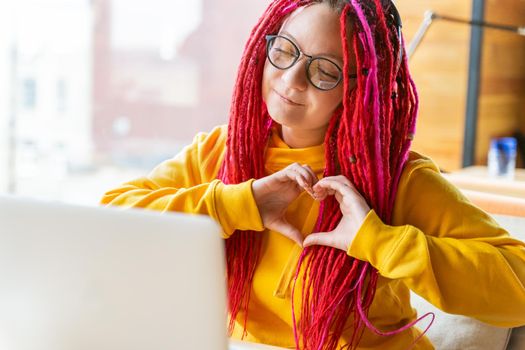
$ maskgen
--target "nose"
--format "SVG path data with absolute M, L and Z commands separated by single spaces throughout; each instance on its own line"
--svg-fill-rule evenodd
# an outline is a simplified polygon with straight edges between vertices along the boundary
M 307 61 L 304 56 L 301 56 L 295 63 L 293 66 L 283 71 L 282 72 L 281 80 L 285 82 L 287 87 L 291 89 L 296 89 L 302 91 L 306 89 L 308 85 L 308 81 L 306 75 L 306 63 Z

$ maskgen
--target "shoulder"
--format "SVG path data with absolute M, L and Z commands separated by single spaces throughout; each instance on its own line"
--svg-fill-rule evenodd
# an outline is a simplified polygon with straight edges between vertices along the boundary
M 211 156 L 212 157 L 220 156 L 223 152 L 225 148 L 227 137 L 227 125 L 222 125 L 214 127 L 210 132 L 200 132 L 196 134 L 191 145 L 187 147 L 190 152 L 195 152 L 195 156 L 201 161 L 205 160 Z
M 410 151 L 408 157 L 407 161 L 404 166 L 401 178 L 409 177 L 415 173 L 413 172 L 419 173 L 417 172 L 428 171 L 438 173 L 440 173 L 439 167 L 437 165 L 431 158 L 420 153 L 414 151 Z
M 440 184 L 444 179 L 437 164 L 429 157 L 414 151 L 410 151 L 402 172 L 398 185 L 398 196 L 406 191 L 410 187 L 425 187 Z
M 414 213 L 419 217 L 426 211 L 441 202 L 441 196 L 445 191 L 450 192 L 454 188 L 448 188 L 446 181 L 442 176 L 436 163 L 430 158 L 417 152 L 410 151 L 409 155 L 402 172 L 395 197 L 393 217 L 394 222 L 403 224 L 408 223 L 413 224 L 418 221 L 413 219 Z
M 422 229 L 425 228 L 425 232 L 431 234 L 437 234 L 444 223 L 449 223 L 453 221 L 457 224 L 464 219 L 465 215 L 479 217 L 480 213 L 476 212 L 468 201 L 456 187 L 451 184 L 444 178 L 435 162 L 430 158 L 416 152 L 410 152 L 409 157 L 406 163 L 399 181 L 394 205 L 393 220 L 396 224 L 410 224 Z
M 203 177 L 209 179 L 214 178 L 218 172 L 225 152 L 228 132 L 228 125 L 220 125 L 207 132 L 200 132 L 195 137 L 191 147 L 199 165 L 199 169 Z
M 201 148 L 213 148 L 218 146 L 223 148 L 226 143 L 227 136 L 228 132 L 228 125 L 221 125 L 214 127 L 211 131 L 207 132 L 200 132 L 194 137 L 193 141 L 193 145 L 197 146 Z
M 181 173 L 180 166 L 186 167 L 184 171 L 197 181 L 207 181 L 213 179 L 218 172 L 224 153 L 227 136 L 227 125 L 222 125 L 213 128 L 210 132 L 199 132 L 194 137 L 192 143 L 183 148 L 176 156 L 163 162 L 153 170 L 152 174 L 170 174 L 169 176 L 174 177 Z

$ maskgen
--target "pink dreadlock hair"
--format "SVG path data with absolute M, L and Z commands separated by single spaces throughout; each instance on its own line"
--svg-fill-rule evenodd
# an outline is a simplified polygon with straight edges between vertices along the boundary
M 356 88 L 351 89 L 345 73 L 343 104 L 333 114 L 325 138 L 325 177 L 342 174 L 351 181 L 385 223 L 390 223 L 397 187 L 413 136 L 418 105 L 417 93 L 409 72 L 406 58 L 399 59 L 404 45 L 394 18 L 391 1 L 381 0 L 275 0 L 269 6 L 253 30 L 246 46 L 240 65 L 232 99 L 226 153 L 218 176 L 224 183 L 233 184 L 264 176 L 264 153 L 273 123 L 262 99 L 261 84 L 265 59 L 265 35 L 277 33 L 286 17 L 299 7 L 317 3 L 327 3 L 340 14 L 342 40 L 344 55 L 344 73 L 349 71 L 349 45 L 353 45 L 357 61 L 358 75 Z M 375 293 L 378 273 L 369 263 L 352 258 L 339 249 L 320 246 L 305 248 L 300 258 L 292 295 L 295 296 L 295 283 L 301 275 L 303 284 L 300 318 L 297 322 L 292 298 L 292 312 L 296 345 L 302 349 L 336 349 L 348 318 L 353 317 L 353 331 L 351 339 L 345 348 L 356 348 L 363 333 L 365 325 L 380 335 L 390 335 L 412 326 L 412 323 L 395 332 L 383 333 L 369 323 L 367 314 Z M 253 278 L 261 250 L 261 234 L 250 231 L 236 231 L 226 242 L 230 318 L 229 333 L 233 331 L 236 318 L 243 317 L 245 333 Z M 336 198 L 330 197 L 321 203 L 315 232 L 328 232 L 335 228 L 342 216 Z M 353 36 L 347 39 L 349 25 L 353 25 Z

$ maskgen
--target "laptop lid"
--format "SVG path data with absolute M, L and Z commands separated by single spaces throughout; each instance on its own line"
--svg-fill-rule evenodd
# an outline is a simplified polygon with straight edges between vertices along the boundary
M 84 207 L 5 196 L 0 196 L 0 348 L 8 350 L 38 350 L 149 349 L 227 349 L 225 268 L 223 244 L 218 225 L 208 217 L 117 208 Z

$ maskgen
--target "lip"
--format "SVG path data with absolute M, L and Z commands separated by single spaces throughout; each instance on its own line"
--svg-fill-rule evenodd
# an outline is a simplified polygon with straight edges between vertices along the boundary
M 273 91 L 286 103 L 291 104 L 289 105 L 299 106 L 303 106 L 305 105 L 296 102 L 282 95 L 275 90 Z

